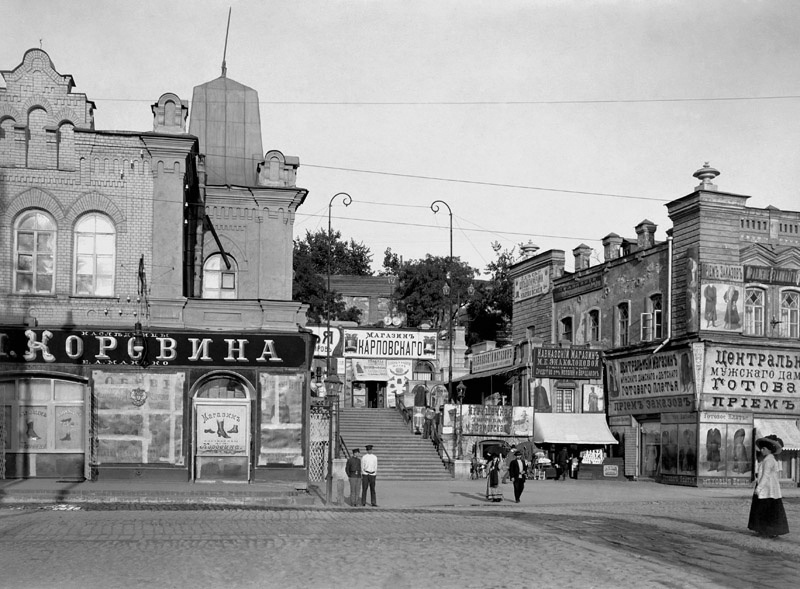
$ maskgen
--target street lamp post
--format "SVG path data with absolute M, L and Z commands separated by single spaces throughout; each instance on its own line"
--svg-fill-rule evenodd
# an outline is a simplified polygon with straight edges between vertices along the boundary
M 338 459 L 338 441 L 339 431 L 338 426 L 339 404 L 339 396 L 343 387 L 343 383 L 337 374 L 329 375 L 325 380 L 326 399 L 329 410 L 329 435 L 328 458 L 328 465 L 326 481 L 326 504 L 330 505 L 332 499 L 334 451 Z M 335 433 L 334 430 L 334 420 L 336 420 Z
M 462 381 L 458 383 L 457 390 L 457 394 L 459 406 L 459 419 L 457 431 L 457 447 L 455 453 L 456 459 L 463 460 L 463 401 L 466 388 Z
M 453 350 L 453 332 L 452 309 L 452 290 L 449 284 L 446 283 L 444 295 L 448 297 L 448 396 L 451 401 L 453 399 L 452 380 Z M 451 277 L 450 272 L 450 266 L 452 265 L 453 251 L 452 224 L 452 211 L 449 205 L 445 201 L 437 200 L 431 204 L 431 209 L 434 213 L 438 213 L 439 209 L 438 202 L 447 207 L 449 218 L 449 255 L 447 265 L 447 276 L 449 281 Z
M 344 205 L 349 206 L 352 201 L 352 197 L 348 193 L 341 192 L 336 194 L 330 199 L 328 207 L 328 235 L 327 270 L 327 279 L 326 302 L 325 306 L 326 310 L 326 319 L 327 323 L 326 330 L 327 343 L 326 348 L 326 374 L 330 374 L 330 363 L 331 347 L 333 339 L 331 335 L 331 280 L 332 248 L 333 247 L 331 221 L 331 215 L 333 202 L 337 197 L 342 196 Z

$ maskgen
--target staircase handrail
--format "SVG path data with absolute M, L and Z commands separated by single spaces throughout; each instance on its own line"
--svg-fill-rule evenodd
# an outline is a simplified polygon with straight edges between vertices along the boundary
M 350 453 L 344 440 L 341 436 L 342 435 L 337 434 L 338 441 L 341 454 L 343 456 L 346 458 L 350 458 Z
M 454 473 L 454 463 L 449 454 L 437 429 L 433 427 L 432 438 L 432 442 L 441 460 L 449 472 Z
M 412 433 L 414 432 L 413 423 L 413 408 L 411 409 L 407 408 L 403 400 L 403 394 L 397 393 L 395 395 L 396 402 L 395 405 L 398 410 L 403 418 L 405 424 Z

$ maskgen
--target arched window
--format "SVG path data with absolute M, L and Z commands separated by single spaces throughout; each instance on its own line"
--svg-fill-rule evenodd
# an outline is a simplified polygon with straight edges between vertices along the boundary
M 113 296 L 114 292 L 115 264 L 115 240 L 116 234 L 114 225 L 108 217 L 99 213 L 91 213 L 81 217 L 75 225 L 74 291 L 75 295 Z
M 756 288 L 747 288 L 745 298 L 745 317 L 744 334 L 751 335 L 764 336 L 765 299 L 765 294 L 763 290 Z
M 204 382 L 195 394 L 195 397 L 209 399 L 244 399 L 249 398 L 248 391 L 244 384 L 237 378 L 230 376 L 220 375 L 222 376 L 215 376 Z
M 235 261 L 231 256 L 226 254 L 226 257 L 230 264 L 230 268 L 227 267 L 221 254 L 217 253 L 210 256 L 206 260 L 203 267 L 203 285 L 202 298 L 207 299 L 237 299 L 237 266 Z
M 52 294 L 54 290 L 54 265 L 56 249 L 56 226 L 51 217 L 42 211 L 32 210 L 26 212 L 19 216 L 15 224 L 14 233 L 14 260 L 13 291 L 19 293 L 42 294 Z
M 781 293 L 781 304 L 780 311 L 781 315 L 780 319 L 781 323 L 781 336 L 788 338 L 798 338 L 800 335 L 800 293 L 796 291 L 792 291 L 786 290 Z

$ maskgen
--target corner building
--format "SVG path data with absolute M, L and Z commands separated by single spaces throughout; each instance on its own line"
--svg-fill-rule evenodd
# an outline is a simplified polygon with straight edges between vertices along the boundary
M 223 76 L 195 88 L 190 133 L 186 129 L 188 103 L 167 92 L 152 105 L 153 131 L 143 132 L 95 130 L 93 101 L 74 91 L 73 77 L 58 73 L 46 52 L 31 48 L 16 69 L 1 72 L 7 87 L 0 90 L 0 251 L 7 261 L 0 270 L 0 424 L 3 474 L 7 477 L 262 481 L 308 481 L 308 381 L 313 335 L 304 329 L 305 307 L 291 300 L 293 220 L 307 193 L 294 185 L 298 160 L 273 150 L 262 155 L 257 92 Z

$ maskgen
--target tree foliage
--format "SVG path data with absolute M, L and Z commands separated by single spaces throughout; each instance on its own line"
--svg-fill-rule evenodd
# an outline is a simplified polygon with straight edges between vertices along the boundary
M 493 242 L 492 247 L 497 259 L 486 265 L 486 272 L 491 276 L 487 281 L 478 283 L 474 294 L 470 299 L 467 308 L 467 312 L 469 319 L 469 329 L 467 335 L 467 345 L 488 340 L 496 341 L 500 344 L 505 343 L 511 338 L 509 332 L 513 308 L 513 286 L 509 277 L 509 268 L 514 262 L 514 248 L 504 251 L 498 242 Z
M 301 301 L 310 305 L 307 314 L 310 323 L 321 323 L 327 318 L 326 309 L 327 277 L 330 268 L 330 275 L 353 275 L 368 276 L 372 275 L 371 267 L 372 255 L 368 247 L 351 239 L 349 242 L 342 241 L 340 231 L 332 232 L 329 236 L 327 231 L 321 229 L 314 233 L 307 231 L 304 239 L 295 239 L 293 245 L 293 255 L 294 275 L 292 293 L 293 300 Z M 329 303 L 331 318 L 338 320 L 357 320 L 361 312 L 354 307 L 347 308 L 340 294 L 332 290 Z

